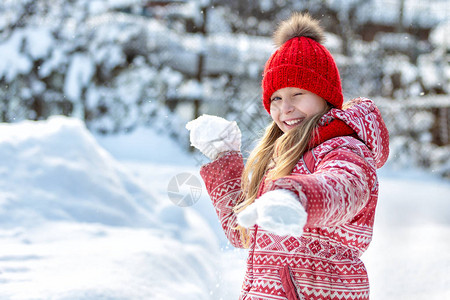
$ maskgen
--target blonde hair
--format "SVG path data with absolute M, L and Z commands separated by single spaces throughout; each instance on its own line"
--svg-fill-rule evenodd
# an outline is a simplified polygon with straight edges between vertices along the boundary
M 332 108 L 328 105 L 323 111 L 311 117 L 306 119 L 298 126 L 284 133 L 274 121 L 266 128 L 265 132 L 257 146 L 250 154 L 245 165 L 241 178 L 241 188 L 242 192 L 239 201 L 234 208 L 234 212 L 238 213 L 242 211 L 256 200 L 260 186 L 265 175 L 267 179 L 274 180 L 289 175 L 302 156 L 308 149 L 310 143 L 317 133 L 317 127 L 319 119 Z M 246 228 L 239 226 L 235 229 L 239 229 L 242 243 L 248 249 L 250 242 L 248 232 Z

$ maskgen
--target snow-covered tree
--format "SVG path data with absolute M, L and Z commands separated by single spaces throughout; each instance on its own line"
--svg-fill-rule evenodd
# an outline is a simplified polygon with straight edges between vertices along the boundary
M 149 123 L 151 119 L 161 115 L 167 116 L 167 111 L 158 107 L 162 97 L 161 92 L 167 84 L 159 79 L 158 69 L 164 64 L 164 52 L 168 44 L 162 46 L 156 41 L 167 34 L 165 29 L 159 24 L 145 18 L 116 12 L 117 1 L 92 1 L 78 0 L 74 1 L 52 0 L 28 1 L 3 1 L 0 7 L 2 15 L 0 53 L 9 58 L 0 62 L 0 102 L 3 122 L 25 119 L 43 119 L 55 114 L 71 115 L 83 119 L 91 129 L 107 132 L 130 129 L 138 124 Z M 133 6 L 142 2 L 141 1 L 121 1 Z
M 0 62 L 0 121 L 9 122 L 25 119 L 43 119 L 56 114 L 74 116 L 84 120 L 91 130 L 106 133 L 131 130 L 138 126 L 153 126 L 188 145 L 184 123 L 200 113 L 216 114 L 239 121 L 248 145 L 244 148 L 251 148 L 251 142 L 269 120 L 260 103 L 261 92 L 260 84 L 264 63 L 274 50 L 270 36 L 279 20 L 284 19 L 294 10 L 308 11 L 320 19 L 327 31 L 326 47 L 331 51 L 339 67 L 346 99 L 357 96 L 368 96 L 376 99 L 381 96 L 404 101 L 426 95 L 447 94 L 450 78 L 448 62 L 448 25 L 438 27 L 430 34 L 430 41 L 424 40 L 410 32 L 400 32 L 411 24 L 430 27 L 435 18 L 428 22 L 417 14 L 417 7 L 409 0 L 389 1 L 390 7 L 402 5 L 403 13 L 395 10 L 387 13 L 382 9 L 384 0 L 313 1 L 275 0 L 253 1 L 232 1 L 201 0 L 171 1 L 170 5 L 154 6 L 143 0 L 17 0 L 5 0 L 0 3 L 0 53 L 3 58 Z M 424 149 L 420 144 L 441 148 L 448 144 L 448 105 L 425 108 L 433 117 L 432 125 L 412 130 L 396 130 L 404 127 L 400 118 L 392 117 L 392 134 L 406 139 L 403 145 L 413 145 L 412 140 L 421 142 L 412 154 Z M 367 25 L 376 22 L 390 26 L 397 32 L 376 34 L 373 40 L 363 39 Z M 408 119 L 426 119 L 412 108 Z M 385 106 L 386 115 L 393 116 L 393 108 Z M 435 164 L 418 158 L 418 163 L 429 166 Z M 431 140 L 422 138 L 431 133 Z

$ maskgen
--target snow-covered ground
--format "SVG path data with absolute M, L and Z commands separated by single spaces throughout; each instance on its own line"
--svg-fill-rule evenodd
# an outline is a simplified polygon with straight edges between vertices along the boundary
M 106 137 L 92 136 L 77 119 L 54 117 L 47 121 L 0 124 L 0 299 L 237 299 L 245 268 L 246 250 L 233 250 L 228 245 L 204 188 L 197 203 L 191 207 L 178 207 L 171 202 L 167 194 L 168 184 L 173 177 L 181 173 L 189 173 L 199 178 L 199 163 L 195 157 L 179 149 L 178 145 L 150 130 L 140 129 L 129 135 Z M 373 243 L 363 258 L 368 269 L 372 290 L 371 299 L 450 299 L 450 183 L 433 175 L 414 170 L 394 170 L 388 166 L 380 171 L 380 196 Z

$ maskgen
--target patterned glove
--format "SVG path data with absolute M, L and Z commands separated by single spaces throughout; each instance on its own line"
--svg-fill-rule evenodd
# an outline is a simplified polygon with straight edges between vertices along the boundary
M 228 121 L 220 117 L 208 115 L 203 115 L 191 121 L 186 124 L 186 128 L 190 131 L 190 139 L 191 145 L 198 149 L 205 155 L 212 160 L 216 159 L 219 153 L 230 151 L 240 151 L 241 143 L 241 133 L 235 121 Z
M 286 235 L 301 236 L 305 224 L 307 220 L 307 213 L 299 201 L 296 194 L 288 190 L 279 189 L 270 191 L 264 194 L 244 210 L 237 215 L 237 220 L 238 224 L 246 228 L 250 228 L 256 224 L 262 228 L 281 236 Z

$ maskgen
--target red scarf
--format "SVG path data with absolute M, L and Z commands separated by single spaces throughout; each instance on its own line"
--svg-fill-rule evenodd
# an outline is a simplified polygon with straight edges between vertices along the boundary
M 311 149 L 332 138 L 340 136 L 355 136 L 356 138 L 356 133 L 343 121 L 339 119 L 334 119 L 327 124 L 320 126 L 317 131 L 315 137 L 311 140 L 310 145 L 310 149 Z

